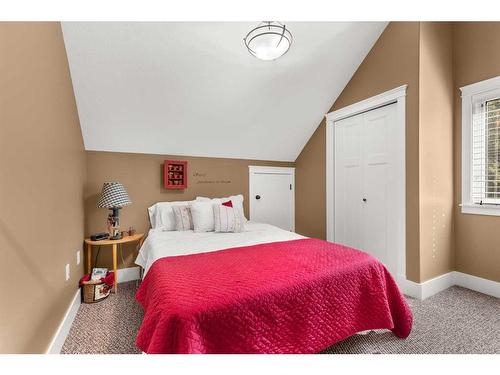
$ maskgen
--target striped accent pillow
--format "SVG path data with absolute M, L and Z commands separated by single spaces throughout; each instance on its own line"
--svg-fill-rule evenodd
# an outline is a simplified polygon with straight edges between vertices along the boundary
M 244 214 L 244 210 L 243 205 L 244 198 L 242 194 L 238 194 L 240 195 L 226 197 L 224 198 L 214 198 L 212 199 L 204 197 L 197 197 L 196 200 L 199 201 L 210 201 L 213 203 L 228 205 L 228 201 L 232 205 L 241 217 L 244 222 L 248 221 L 247 220 Z
M 173 206 L 172 208 L 175 216 L 176 226 L 176 230 L 178 231 L 182 231 L 193 230 L 193 222 L 191 213 L 190 208 L 189 206 Z
M 220 204 L 214 204 L 213 206 L 214 216 L 215 232 L 232 232 L 236 233 L 244 231 L 244 221 L 239 212 L 232 207 L 227 206 Z

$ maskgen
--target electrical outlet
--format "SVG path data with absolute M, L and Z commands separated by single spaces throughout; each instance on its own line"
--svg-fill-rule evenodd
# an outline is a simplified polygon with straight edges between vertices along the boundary
M 66 264 L 66 269 L 65 267 L 66 273 L 66 280 L 67 282 L 70 278 L 70 265 L 68 264 Z
M 79 265 L 81 260 L 80 255 L 80 251 L 79 249 L 76 253 L 76 264 Z

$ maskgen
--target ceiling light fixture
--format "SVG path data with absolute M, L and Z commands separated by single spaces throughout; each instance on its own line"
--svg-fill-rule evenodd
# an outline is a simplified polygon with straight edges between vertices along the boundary
M 244 39 L 245 45 L 250 53 L 259 59 L 268 61 L 277 59 L 286 53 L 289 49 L 292 43 L 292 35 L 285 25 L 275 21 L 264 21 L 255 28 L 250 31 Z

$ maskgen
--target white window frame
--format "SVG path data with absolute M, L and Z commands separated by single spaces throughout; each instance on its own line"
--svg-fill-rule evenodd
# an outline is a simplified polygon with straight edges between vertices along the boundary
M 479 97 L 483 100 L 498 98 L 500 93 L 500 76 L 465 86 L 461 88 L 462 107 L 462 183 L 461 212 L 465 214 L 474 214 L 483 215 L 500 216 L 500 205 L 493 205 L 472 203 L 471 190 L 472 180 L 471 176 L 472 172 L 472 130 L 473 102 Z

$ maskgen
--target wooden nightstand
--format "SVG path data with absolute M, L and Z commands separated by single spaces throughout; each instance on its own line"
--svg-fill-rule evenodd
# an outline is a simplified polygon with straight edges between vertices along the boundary
M 87 246 L 87 273 L 91 273 L 92 267 L 92 246 L 106 246 L 108 245 L 112 246 L 113 265 L 113 269 L 115 278 L 114 288 L 114 292 L 117 293 L 117 245 L 127 243 L 137 242 L 138 243 L 137 247 L 140 248 L 144 239 L 144 234 L 139 233 L 131 236 L 126 236 L 121 239 L 117 240 L 107 240 L 93 241 L 89 239 L 85 239 L 85 243 Z

